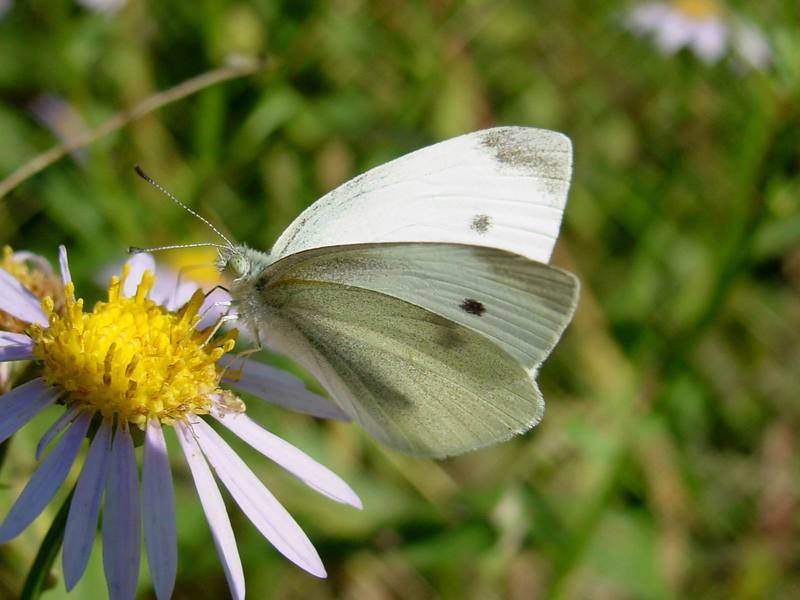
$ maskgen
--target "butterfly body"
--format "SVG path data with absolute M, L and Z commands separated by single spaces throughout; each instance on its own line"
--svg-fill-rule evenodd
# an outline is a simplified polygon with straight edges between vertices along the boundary
M 576 277 L 547 264 L 560 224 L 572 165 L 569 142 L 563 135 L 537 129 L 506 127 L 477 132 L 431 146 L 371 170 L 323 197 L 300 215 L 267 254 L 242 246 L 223 249 L 217 266 L 233 278 L 231 290 L 239 315 L 266 345 L 291 356 L 316 377 L 342 410 L 387 446 L 413 455 L 444 457 L 501 441 L 529 429 L 541 420 L 544 404 L 535 379 L 539 367 L 555 345 L 574 312 L 579 286 Z

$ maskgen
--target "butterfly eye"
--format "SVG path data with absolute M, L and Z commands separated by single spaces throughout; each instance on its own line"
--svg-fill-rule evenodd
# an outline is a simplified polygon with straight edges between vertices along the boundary
M 236 254 L 231 257 L 229 262 L 229 266 L 237 276 L 241 277 L 247 274 L 249 270 L 249 262 L 243 255 Z

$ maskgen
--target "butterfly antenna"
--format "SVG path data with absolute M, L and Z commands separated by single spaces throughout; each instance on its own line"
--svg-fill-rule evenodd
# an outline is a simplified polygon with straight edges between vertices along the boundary
M 129 254 L 147 253 L 165 250 L 180 249 L 202 247 L 213 247 L 227 249 L 230 247 L 221 244 L 209 243 L 191 243 L 189 244 L 185 244 L 169 245 L 145 248 L 134 246 L 129 246 L 127 250 Z
M 139 176 L 189 213 L 204 223 L 215 233 L 226 242 L 228 248 L 234 248 L 233 243 L 215 227 L 212 223 L 182 202 L 176 197 L 162 186 L 155 181 L 144 172 L 139 165 L 135 165 L 134 169 Z M 204 245 L 223 247 L 223 246 L 212 244 L 190 244 L 183 246 L 162 247 L 150 249 L 151 250 L 169 249 L 183 247 L 194 247 Z M 147 250 L 137 248 L 136 250 L 143 251 Z

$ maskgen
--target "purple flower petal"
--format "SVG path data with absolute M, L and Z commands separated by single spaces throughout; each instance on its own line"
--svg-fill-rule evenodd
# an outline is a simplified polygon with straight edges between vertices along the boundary
M 129 269 L 128 275 L 122 287 L 122 297 L 134 297 L 139 284 L 145 271 L 148 271 L 155 276 L 156 271 L 155 262 L 152 256 L 146 253 L 140 253 L 132 256 L 127 262 Z
M 37 95 L 28 106 L 34 118 L 58 138 L 61 143 L 68 144 L 75 138 L 79 137 L 87 131 L 86 125 L 82 118 L 75 108 L 62 97 L 53 93 L 45 92 Z M 86 167 L 86 148 L 74 148 L 69 151 L 72 158 L 81 166 Z
M 89 560 L 96 530 L 100 503 L 106 479 L 111 450 L 112 428 L 110 421 L 103 420 L 91 444 L 78 480 L 70 507 L 65 530 L 62 557 L 62 561 L 66 590 L 71 590 L 81 577 Z
M 143 457 L 142 482 L 143 527 L 146 552 L 154 589 L 158 600 L 167 600 L 171 598 L 175 582 L 177 563 L 177 551 L 175 509 L 172 480 L 164 437 L 158 420 L 150 419 L 146 427 Z
M 236 600 L 243 600 L 245 596 L 245 582 L 241 562 L 236 545 L 235 539 L 222 497 L 190 427 L 183 423 L 177 423 L 178 438 L 190 469 L 203 509 L 210 527 L 216 548 L 224 569 L 231 595 Z
M 654 29 L 654 41 L 659 50 L 666 55 L 673 54 L 685 46 L 692 40 L 693 30 L 691 23 L 681 12 L 669 11 L 662 19 L 657 28 Z
M 196 327 L 199 329 L 215 325 L 218 319 L 226 314 L 237 314 L 235 307 L 223 305 L 232 301 L 229 293 L 222 289 L 218 288 L 207 295 L 199 310 L 199 314 L 204 316 L 198 323 Z M 168 308 L 173 309 L 178 307 L 187 301 L 191 295 L 191 293 L 181 298 L 181 294 L 175 294 L 174 298 Z
M 237 454 L 230 448 L 208 424 L 198 419 L 191 427 L 203 452 L 216 473 L 247 517 L 275 548 L 291 561 L 317 577 L 326 577 L 326 573 L 318 554 L 306 535 L 292 517 L 257 478 Z
M 259 426 L 246 415 L 241 413 L 222 413 L 212 408 L 212 414 L 216 419 L 244 441 L 320 493 L 338 502 L 345 503 L 360 509 L 362 504 L 355 492 L 337 475 L 292 445 Z
M 53 403 L 60 396 L 60 391 L 56 388 L 46 385 L 41 378 L 37 378 L 13 389 L 0 397 L 0 442 L 4 441 L 13 434 L 47 406 Z
M 33 344 L 30 338 L 27 335 L 8 332 L 0 332 L 0 362 L 20 360 L 29 360 L 33 358 L 32 350 Z
M 38 324 L 44 327 L 48 326 L 48 321 L 40 306 L 40 302 L 16 279 L 5 270 L 0 268 L 0 309 L 13 316 L 23 321 Z
M 77 405 L 73 405 L 63 413 L 59 419 L 55 421 L 42 437 L 37 445 L 35 455 L 36 460 L 39 460 L 44 450 L 55 437 L 59 434 L 74 420 L 80 409 Z
M 22 262 L 23 261 L 28 262 L 35 266 L 35 268 L 49 275 L 53 273 L 52 268 L 48 260 L 42 256 L 33 253 L 28 251 L 18 251 L 13 253 L 13 260 Z
M 52 498 L 64 480 L 79 450 L 88 429 L 90 417 L 87 413 L 79 417 L 35 471 L 0 527 L 0 543 L 4 543 L 17 536 L 37 517 Z
M 284 371 L 256 361 L 246 360 L 243 365 L 241 360 L 229 355 L 218 362 L 219 367 L 230 366 L 235 369 L 241 369 L 241 377 L 237 380 L 230 377 L 224 377 L 225 383 L 234 388 L 254 395 L 259 398 L 291 410 L 326 419 L 349 421 L 349 417 L 330 400 L 308 391 L 300 379 Z
M 135 596 L 139 570 L 140 550 L 140 513 L 138 497 L 137 465 L 135 460 L 132 440 L 128 428 L 124 425 L 117 427 L 112 444 L 108 474 L 102 533 L 103 551 L 103 562 L 110 600 L 133 600 Z
M 61 276 L 63 284 L 65 285 L 72 282 L 71 274 L 70 272 L 68 260 L 66 247 L 61 244 L 58 248 L 58 258 Z
M 186 303 L 200 286 L 196 282 L 185 279 L 179 282 L 177 274 L 171 270 L 163 269 L 159 269 L 156 282 L 151 292 L 151 299 L 155 302 L 162 305 L 169 310 L 174 310 Z
M 694 36 L 690 43 L 691 48 L 699 58 L 708 64 L 712 64 L 722 58 L 726 51 L 727 44 L 728 30 L 723 23 L 717 20 L 707 20 L 700 23 L 695 27 Z

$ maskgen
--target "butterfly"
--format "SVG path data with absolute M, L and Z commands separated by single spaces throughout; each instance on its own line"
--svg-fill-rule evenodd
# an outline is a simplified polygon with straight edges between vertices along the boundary
M 233 280 L 229 290 L 239 316 L 265 346 L 289 356 L 319 380 L 337 406 L 386 447 L 417 456 L 446 457 L 502 441 L 533 428 L 542 418 L 544 402 L 536 381 L 538 369 L 555 346 L 574 314 L 580 290 L 576 276 L 547 264 L 557 238 L 569 188 L 572 157 L 570 138 L 553 131 L 520 127 L 498 127 L 462 135 L 416 151 L 365 172 L 320 198 L 294 220 L 267 253 L 229 243 L 220 249 L 217 267 Z

